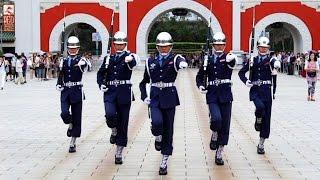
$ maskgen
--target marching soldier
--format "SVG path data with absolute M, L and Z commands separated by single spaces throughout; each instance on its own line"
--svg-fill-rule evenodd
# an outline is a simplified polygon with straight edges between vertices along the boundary
M 152 123 L 151 131 L 155 138 L 155 149 L 160 152 L 163 156 L 159 171 L 159 175 L 167 175 L 167 169 L 168 159 L 171 154 L 172 156 L 173 147 L 172 145 L 173 139 L 175 108 L 180 104 L 175 82 L 179 69 L 185 68 L 188 66 L 184 58 L 180 55 L 175 55 L 171 52 L 173 44 L 172 38 L 170 34 L 166 32 L 162 32 L 157 35 L 156 43 L 157 49 L 159 53 L 153 58 L 146 59 L 146 66 L 143 79 L 140 84 L 141 98 L 145 103 L 149 105 Z M 150 96 L 147 95 L 146 84 L 150 83 L 151 87 L 150 92 Z
M 256 108 L 255 113 L 256 118 L 255 123 L 255 127 L 256 131 L 260 131 L 260 138 L 259 143 L 257 147 L 257 154 L 265 154 L 264 145 L 265 138 L 269 138 L 272 101 L 271 87 L 272 83 L 272 70 L 275 68 L 281 68 L 281 62 L 274 58 L 271 59 L 268 55 L 268 52 L 270 47 L 269 43 L 269 39 L 266 37 L 260 37 L 257 43 L 258 52 L 258 56 L 251 58 L 249 62 L 245 64 L 238 74 L 243 83 L 250 88 L 250 101 L 254 101 L 253 102 Z M 247 71 L 250 71 L 249 80 L 245 75 Z
M 223 150 L 224 146 L 228 144 L 230 124 L 233 97 L 231 88 L 232 84 L 231 79 L 233 68 L 235 67 L 237 59 L 235 55 L 231 53 L 227 54 L 224 51 L 226 44 L 226 40 L 225 35 L 221 32 L 216 32 L 213 37 L 213 46 L 212 48 L 213 52 L 212 56 L 208 57 L 208 61 L 200 68 L 198 73 L 196 77 L 196 82 L 199 89 L 201 93 L 206 94 L 206 100 L 209 108 L 210 116 L 210 129 L 212 130 L 212 134 L 210 144 L 210 150 L 216 150 L 215 161 L 216 165 L 224 165 L 224 162 L 222 158 Z
M 87 61 L 78 54 L 80 47 L 80 43 L 78 38 L 74 36 L 69 37 L 67 42 L 68 54 L 67 58 L 62 59 L 60 63 L 60 72 L 57 83 L 56 88 L 59 91 L 61 91 L 61 117 L 64 123 L 69 125 L 67 132 L 67 136 L 71 138 L 69 153 L 73 153 L 76 152 L 76 138 L 80 137 L 81 133 L 82 104 L 84 97 L 82 89 L 82 76 L 85 69 L 88 65 Z M 71 107 L 71 113 L 69 112 Z
M 125 33 L 118 31 L 114 36 L 113 42 L 116 52 L 116 53 L 105 57 L 103 63 L 100 68 L 97 74 L 97 82 L 101 91 L 104 93 L 104 102 L 106 122 L 108 127 L 111 128 L 112 132 L 110 138 L 110 143 L 117 145 L 115 156 L 115 164 L 122 164 L 122 151 L 127 145 L 128 138 L 127 135 L 130 107 L 133 99 L 131 78 L 132 73 L 132 69 L 136 66 L 137 62 L 137 57 L 136 55 L 125 50 L 127 43 L 127 37 Z

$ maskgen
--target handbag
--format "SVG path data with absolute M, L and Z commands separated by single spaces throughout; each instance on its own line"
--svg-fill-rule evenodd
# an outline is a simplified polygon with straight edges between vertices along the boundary
M 316 72 L 307 72 L 308 77 L 312 77 L 310 78 L 316 77 Z

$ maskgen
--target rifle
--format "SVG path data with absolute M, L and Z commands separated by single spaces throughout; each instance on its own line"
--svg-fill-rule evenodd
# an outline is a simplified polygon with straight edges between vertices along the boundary
M 64 17 L 63 28 L 61 38 L 61 56 L 60 61 L 63 61 L 64 52 L 65 48 L 64 49 L 65 41 L 65 20 L 66 8 L 64 11 Z M 63 76 L 64 76 L 62 71 L 62 67 L 59 67 L 58 83 L 58 84 L 63 85 Z M 60 63 L 61 65 L 61 62 Z
M 252 71 L 253 61 L 252 56 L 253 58 L 254 47 L 255 31 L 255 7 L 253 7 L 253 15 L 252 28 L 252 32 L 251 45 L 249 50 L 250 54 L 250 56 L 248 60 L 249 62 L 249 79 L 251 82 L 252 78 Z M 252 58 L 252 61 L 251 60 Z
M 205 53 L 203 65 L 204 71 L 205 72 L 204 75 L 204 86 L 206 90 L 207 87 L 208 76 L 207 69 L 208 61 L 210 54 L 210 47 L 211 31 L 211 14 L 210 14 L 208 26 L 208 29 L 206 42 Z M 212 12 L 212 1 L 211 3 L 210 12 Z
M 65 41 L 65 25 L 66 27 L 65 23 L 65 19 L 66 9 L 64 11 L 64 17 L 63 28 L 61 38 L 61 54 L 64 55 L 64 51 L 65 47 L 64 49 Z
M 114 15 L 115 11 L 113 9 L 111 23 L 110 33 L 108 45 L 107 50 L 107 55 L 105 63 L 105 68 L 107 69 L 109 64 L 111 52 L 112 52 L 112 47 L 113 35 L 114 19 Z M 107 77 L 107 73 L 106 71 L 104 79 L 104 83 L 102 83 L 106 85 Z

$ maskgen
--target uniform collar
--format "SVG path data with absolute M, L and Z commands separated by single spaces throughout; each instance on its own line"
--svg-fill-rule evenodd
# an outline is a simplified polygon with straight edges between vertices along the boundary
M 68 58 L 70 58 L 72 60 L 76 59 L 78 56 L 79 55 L 71 56 L 69 54 Z
M 120 57 L 124 55 L 126 52 L 127 51 L 124 51 L 120 53 L 116 53 L 116 57 Z
M 224 53 L 220 53 L 222 54 L 218 53 L 220 54 L 213 53 L 212 58 L 214 63 L 217 63 L 219 58 L 221 58 Z
M 225 53 L 218 53 L 220 54 L 216 53 L 214 53 L 212 54 L 216 57 L 220 57 Z
M 267 55 L 259 55 L 258 58 L 262 60 L 265 60 L 267 57 Z
M 172 54 L 170 53 L 169 53 L 165 56 L 164 56 L 160 54 L 159 54 L 158 58 L 161 59 L 166 59 Z

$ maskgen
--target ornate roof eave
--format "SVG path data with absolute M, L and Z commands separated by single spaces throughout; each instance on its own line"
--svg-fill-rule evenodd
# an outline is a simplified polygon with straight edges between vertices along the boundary
M 48 9 L 50 9 L 56 6 L 58 6 L 62 3 L 99 3 L 100 5 L 105 7 L 109 9 L 114 9 L 116 13 L 117 12 L 119 11 L 119 1 L 122 1 L 120 0 L 40 0 L 40 7 L 41 13 L 43 13 Z M 129 2 L 134 1 L 132 0 L 126 0 Z
M 287 3 L 294 2 L 300 2 L 302 4 L 314 9 L 318 12 L 320 12 L 320 0 L 227 0 L 230 1 L 238 1 L 240 4 L 241 12 L 245 12 L 246 10 L 255 6 L 261 4 L 261 2 L 289 2 Z

